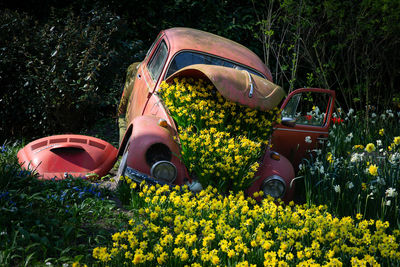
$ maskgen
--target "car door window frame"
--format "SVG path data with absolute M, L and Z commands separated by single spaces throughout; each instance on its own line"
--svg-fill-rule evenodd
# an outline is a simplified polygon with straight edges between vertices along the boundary
M 163 71 L 169 53 L 167 43 L 163 40 L 161 40 L 157 46 L 157 47 L 154 52 L 147 65 L 147 68 L 149 72 L 150 76 L 155 83 L 157 82 Z M 156 69 L 153 70 L 152 66 L 153 62 L 154 64 L 158 63 L 156 68 Z M 165 48 L 164 53 L 166 54 L 162 55 L 160 53 L 164 50 L 161 50 Z M 156 61 L 160 58 L 159 62 Z
M 300 124 L 296 124 L 294 128 L 313 129 L 317 130 L 319 129 L 324 130 L 330 127 L 330 119 L 332 115 L 334 105 L 333 101 L 335 100 L 335 92 L 331 90 L 329 90 L 318 88 L 300 88 L 302 89 L 297 89 L 291 93 L 289 95 L 282 104 L 281 109 L 284 110 L 292 98 L 299 94 L 308 92 L 323 93 L 328 94 L 329 98 L 327 102 L 327 107 L 325 117 L 323 121 L 322 125 Z M 300 103 L 301 99 L 299 99 Z

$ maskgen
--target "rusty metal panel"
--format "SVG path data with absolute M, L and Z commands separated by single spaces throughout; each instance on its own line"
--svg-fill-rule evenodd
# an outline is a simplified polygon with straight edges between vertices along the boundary
M 220 66 L 199 64 L 186 67 L 178 71 L 169 77 L 166 81 L 170 82 L 177 77 L 191 77 L 207 79 L 211 81 L 217 89 L 226 99 L 252 108 L 256 108 L 262 110 L 270 110 L 277 106 L 287 93 L 279 86 L 271 82 L 256 75 L 251 74 L 245 70 L 241 70 Z

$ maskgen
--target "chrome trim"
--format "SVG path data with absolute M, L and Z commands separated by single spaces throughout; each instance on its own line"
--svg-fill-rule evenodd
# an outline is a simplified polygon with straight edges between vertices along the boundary
M 169 184 L 172 184 L 175 180 L 177 176 L 177 169 L 175 165 L 171 162 L 170 161 L 162 160 L 163 161 L 158 161 L 153 164 L 150 171 L 151 176 L 155 177 L 157 180 L 161 180 L 164 181 Z M 161 164 L 165 164 L 166 163 L 172 166 L 174 170 L 174 177 L 171 181 L 167 181 L 161 178 L 156 177 L 154 174 L 154 170 L 157 166 Z
M 168 183 L 160 180 L 157 180 L 150 176 L 134 169 L 128 166 L 127 167 L 124 174 L 134 181 L 138 183 L 140 183 L 143 181 L 145 181 L 152 184 L 169 185 Z
M 263 189 L 265 185 L 269 182 L 273 180 L 276 180 L 282 182 L 284 186 L 284 190 L 280 196 L 277 198 L 280 198 L 284 196 L 286 192 L 286 184 L 282 177 L 281 177 L 277 175 L 273 175 L 271 176 L 270 176 L 265 179 L 264 180 L 261 186 L 261 189 L 264 193 L 264 189 Z
M 254 89 L 253 85 L 253 81 L 249 72 L 247 70 L 246 73 L 247 73 L 250 85 L 250 89 L 248 97 L 251 98 L 252 98 Z

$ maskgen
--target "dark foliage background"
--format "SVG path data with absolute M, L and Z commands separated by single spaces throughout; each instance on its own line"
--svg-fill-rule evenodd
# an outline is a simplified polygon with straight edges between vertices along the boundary
M 23 137 L 30 139 L 58 133 L 77 132 L 103 117 L 114 115 L 121 94 L 125 70 L 130 63 L 141 60 L 150 45 L 160 30 L 171 27 L 182 26 L 205 30 L 234 40 L 248 47 L 259 55 L 271 69 L 275 82 L 281 85 L 288 91 L 301 87 L 318 87 L 335 89 L 339 96 L 339 104 L 346 108 L 365 108 L 368 104 L 379 108 L 399 108 L 400 99 L 399 86 L 400 4 L 398 0 L 326 1 L 294 0 L 257 1 L 161 0 L 139 1 L 135 0 L 103 1 L 88 0 L 72 1 L 49 0 L 45 1 L 0 2 L 0 141 Z

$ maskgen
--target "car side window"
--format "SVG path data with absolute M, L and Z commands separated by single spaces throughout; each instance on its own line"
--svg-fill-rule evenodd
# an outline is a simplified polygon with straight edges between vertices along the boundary
M 155 45 L 158 41 L 159 39 L 159 35 L 152 44 L 148 51 L 147 51 L 146 56 L 147 58 L 150 54 L 150 53 L 153 49 Z
M 148 65 L 148 69 L 151 76 L 154 81 L 158 79 L 160 75 L 168 55 L 168 50 L 166 45 L 164 41 L 162 41 L 159 45 L 156 51 L 150 61 Z
M 330 99 L 330 95 L 328 94 L 317 92 L 304 92 L 293 95 L 284 108 L 282 112 L 282 117 L 296 118 L 296 124 L 305 125 L 318 126 L 322 127 L 326 124 L 327 116 L 327 111 L 329 107 Z

